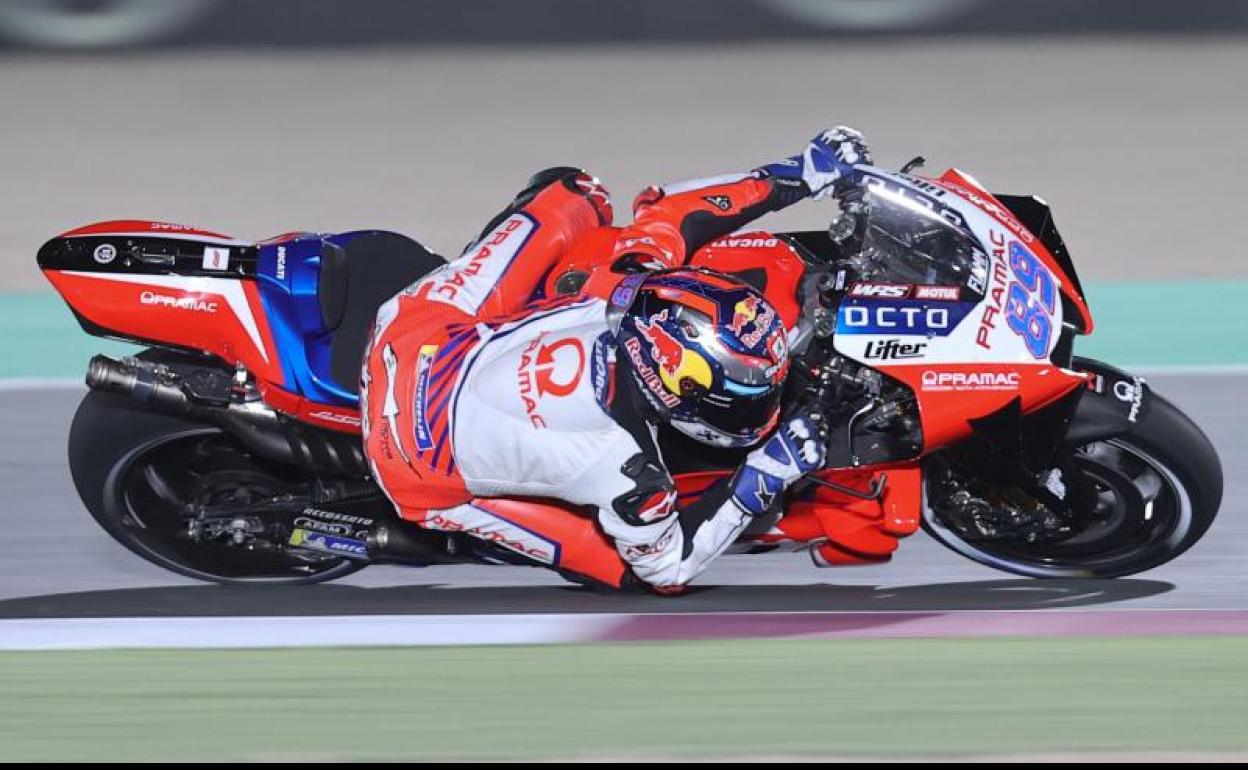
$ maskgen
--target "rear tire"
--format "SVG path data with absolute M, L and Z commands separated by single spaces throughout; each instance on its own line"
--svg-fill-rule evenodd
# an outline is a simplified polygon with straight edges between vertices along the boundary
M 298 482 L 296 474 L 252 458 L 227 434 L 214 426 L 144 410 L 127 397 L 91 390 L 81 402 L 70 429 L 68 448 L 70 470 L 77 490 L 90 515 L 116 540 L 138 556 L 176 573 L 200 580 L 222 583 L 310 583 L 336 579 L 367 566 L 363 562 L 332 556 L 304 558 L 284 553 L 256 552 L 219 543 L 190 541 L 186 536 L 178 501 L 202 490 L 189 463 L 182 463 L 179 453 L 198 453 L 206 478 L 224 464 L 235 478 L 246 479 L 260 491 Z
M 1223 471 L 1215 448 L 1200 428 L 1171 403 L 1153 392 L 1148 411 L 1126 434 L 1080 447 L 1074 459 L 1098 489 L 1098 510 L 1105 518 L 1063 542 L 1030 544 L 1017 541 L 971 542 L 940 521 L 924 499 L 923 527 L 932 537 L 953 550 L 981 564 L 1020 575 L 1044 578 L 1120 577 L 1147 571 L 1174 559 L 1196 544 L 1214 522 L 1223 494 Z

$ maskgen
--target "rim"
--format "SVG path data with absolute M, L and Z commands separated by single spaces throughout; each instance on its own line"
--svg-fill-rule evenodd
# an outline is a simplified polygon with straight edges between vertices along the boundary
M 923 520 L 928 532 L 957 551 L 978 562 L 1007 571 L 1038 576 L 1069 577 L 1107 576 L 1143 570 L 1164 562 L 1180 550 L 1193 524 L 1192 501 L 1183 482 L 1162 461 L 1135 445 L 1118 439 L 1080 446 L 1073 459 L 1074 466 L 1094 485 L 1095 499 L 1087 514 L 1088 524 L 1072 537 L 1053 543 L 969 542 L 941 522 L 927 503 L 926 486 L 923 497 Z
M 113 467 L 105 485 L 105 508 L 114 526 L 133 546 L 158 563 L 205 581 L 296 582 L 325 579 L 332 573 L 353 571 L 360 566 L 340 557 L 290 554 L 286 552 L 253 550 L 215 542 L 190 540 L 186 535 L 187 525 L 182 513 L 188 504 L 246 502 L 248 498 L 272 496 L 293 487 L 299 479 L 282 475 L 279 468 L 265 466 L 239 451 L 225 435 L 214 429 L 203 429 L 170 436 L 162 436 L 133 450 Z

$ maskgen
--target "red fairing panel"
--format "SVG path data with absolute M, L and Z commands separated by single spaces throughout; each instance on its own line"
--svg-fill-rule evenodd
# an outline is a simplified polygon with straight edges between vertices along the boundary
M 798 286 L 805 272 L 805 266 L 800 257 L 787 242 L 767 231 L 753 231 L 733 234 L 714 241 L 696 251 L 691 260 L 692 265 L 731 274 L 763 269 L 766 273 L 766 297 L 780 314 L 789 330 L 796 326 L 801 310 L 797 300 Z
M 236 245 L 251 245 L 227 235 L 180 224 L 146 220 L 111 220 L 91 224 L 62 233 L 59 237 L 63 238 L 81 236 L 104 235 L 129 235 L 143 237 L 158 237 L 216 241 Z
M 1041 364 L 942 363 L 923 365 L 900 365 L 880 366 L 881 371 L 909 386 L 915 393 L 919 407 L 925 451 L 930 451 L 966 438 L 973 432 L 967 419 L 994 413 L 1019 397 L 1023 413 L 1029 413 L 1045 406 L 1084 384 L 1083 376 L 1074 376 L 1049 363 Z
M 214 353 L 232 364 L 241 363 L 261 380 L 282 381 L 281 367 L 272 334 L 254 281 L 238 278 L 86 272 L 50 270 L 44 273 L 57 290 L 78 313 L 95 324 L 123 335 Z
M 991 216 L 1020 240 L 1052 271 L 1061 278 L 1061 292 L 1069 299 L 1080 314 L 1085 334 L 1093 332 L 1094 323 L 1086 300 L 1075 288 L 1072 280 L 1062 269 L 1052 255 L 1039 239 L 1022 225 L 1006 207 L 971 178 L 955 169 L 949 169 L 940 177 L 932 181 L 960 196 Z

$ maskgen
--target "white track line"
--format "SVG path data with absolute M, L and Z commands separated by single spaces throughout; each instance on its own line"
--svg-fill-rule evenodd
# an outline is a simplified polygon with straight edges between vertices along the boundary
M 0 392 L 11 391 L 71 390 L 76 389 L 85 389 L 85 383 L 83 378 L 31 378 L 16 377 L 12 378 L 0 378 Z
M 595 639 L 619 621 L 617 616 L 584 614 L 516 615 L 343 616 L 19 619 L 0 620 L 0 651 L 145 648 L 235 648 L 537 644 L 587 641 Z

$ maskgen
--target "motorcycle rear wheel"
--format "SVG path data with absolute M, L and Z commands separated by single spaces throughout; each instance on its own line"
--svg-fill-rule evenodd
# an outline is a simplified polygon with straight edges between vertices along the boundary
M 334 556 L 298 555 L 272 550 L 258 551 L 226 544 L 189 539 L 183 509 L 192 500 L 220 502 L 220 496 L 270 496 L 299 481 L 295 473 L 251 457 L 237 442 L 213 426 L 141 409 L 126 397 L 91 390 L 81 402 L 70 429 L 68 448 L 70 469 L 77 491 L 88 511 L 106 532 L 133 553 L 170 571 L 199 580 L 230 584 L 284 584 L 321 582 L 336 579 L 363 568 L 365 562 Z

